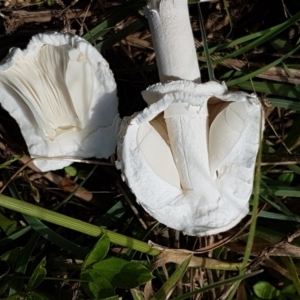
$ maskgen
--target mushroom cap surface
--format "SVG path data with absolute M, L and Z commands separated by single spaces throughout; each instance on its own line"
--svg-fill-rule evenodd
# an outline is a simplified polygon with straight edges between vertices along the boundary
M 136 196 L 137 200 L 152 217 L 171 228 L 182 231 L 187 234 L 200 236 L 215 234 L 228 230 L 237 224 L 249 212 L 248 201 L 252 192 L 255 163 L 260 141 L 262 113 L 260 103 L 256 97 L 242 92 L 229 92 L 224 84 L 213 82 L 198 84 L 188 81 L 181 80 L 152 86 L 142 93 L 149 107 L 131 117 L 122 120 L 118 142 L 118 158 L 117 167 L 122 170 L 125 179 Z
M 33 37 L 24 51 L 14 47 L 0 65 L 0 102 L 3 107 L 18 123 L 32 158 L 56 157 L 56 160 L 34 160 L 35 165 L 42 171 L 60 169 L 72 163 L 59 159 L 64 157 L 73 158 L 86 158 L 90 157 L 107 158 L 114 152 L 120 120 L 118 113 L 118 101 L 115 80 L 107 62 L 95 48 L 82 38 L 70 34 L 50 33 L 48 34 L 39 34 Z

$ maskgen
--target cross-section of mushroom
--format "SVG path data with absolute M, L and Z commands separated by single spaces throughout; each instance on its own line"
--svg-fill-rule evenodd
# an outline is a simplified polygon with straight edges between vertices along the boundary
M 95 48 L 81 38 L 67 34 L 57 34 L 41 34 L 33 37 L 25 51 L 13 48 L 0 67 L 0 80 L 1 90 L 0 103 L 18 123 L 28 147 L 29 152 L 32 157 L 74 157 L 78 158 L 97 157 L 109 157 L 114 151 L 116 144 L 116 133 L 119 125 L 118 106 L 118 100 L 116 94 L 116 85 L 108 64 Z M 59 169 L 70 164 L 72 162 L 55 159 L 56 160 L 35 160 L 34 163 L 43 171 Z
M 184 66 L 178 61 L 177 67 L 172 66 L 172 51 L 180 51 L 173 58 L 178 59 L 186 55 L 190 55 L 189 59 L 184 60 L 190 68 L 198 68 L 197 60 L 194 48 L 184 52 L 180 47 L 174 48 L 171 41 L 161 38 L 168 32 L 176 41 L 176 25 L 172 26 L 172 21 L 184 16 L 188 22 L 187 1 L 183 0 L 163 1 L 148 1 L 147 12 L 152 32 L 154 29 L 155 51 L 159 51 L 158 64 L 162 83 L 149 87 L 142 95 L 149 106 L 145 110 L 123 121 L 119 136 L 118 148 L 119 166 L 138 201 L 150 215 L 165 225 L 191 235 L 209 235 L 225 231 L 238 223 L 248 212 L 248 203 L 252 190 L 255 164 L 260 138 L 262 116 L 260 103 L 256 97 L 242 92 L 229 92 L 225 85 L 214 82 L 199 84 L 200 74 L 195 71 L 191 73 L 182 71 Z M 180 32 L 181 36 L 192 38 L 190 26 L 188 32 Z M 186 45 L 194 45 L 190 41 L 186 41 Z M 161 69 L 159 61 L 165 62 Z

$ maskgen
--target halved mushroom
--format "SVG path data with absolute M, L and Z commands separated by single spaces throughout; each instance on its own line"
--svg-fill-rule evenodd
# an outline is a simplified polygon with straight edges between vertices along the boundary
M 149 106 L 141 112 L 123 120 L 119 134 L 118 149 L 119 162 L 117 166 L 121 169 L 127 182 L 141 204 L 147 212 L 160 222 L 170 227 L 191 235 L 209 235 L 228 230 L 238 223 L 248 212 L 248 201 L 252 191 L 255 162 L 260 140 L 262 113 L 260 103 L 256 97 L 242 92 L 229 92 L 224 84 L 213 82 L 198 85 L 200 74 L 192 36 L 186 0 L 162 1 L 149 0 L 146 9 L 154 41 L 161 83 L 150 87 L 142 93 Z
M 113 153 L 116 145 L 116 138 L 120 120 L 118 114 L 118 99 L 116 93 L 116 85 L 112 74 L 106 61 L 96 49 L 80 37 L 67 34 L 40 34 L 33 37 L 25 51 L 14 48 L 0 65 L 0 80 L 1 92 L 0 103 L 15 119 L 19 125 L 27 145 L 31 157 L 68 157 L 85 158 L 90 157 L 107 158 Z M 35 160 L 34 162 L 41 171 L 55 170 L 71 164 L 71 161 L 56 160 Z

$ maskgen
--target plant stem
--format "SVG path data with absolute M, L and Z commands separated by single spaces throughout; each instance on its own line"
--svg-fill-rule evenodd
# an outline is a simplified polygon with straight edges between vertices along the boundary
M 161 252 L 159 250 L 153 248 L 146 243 L 130 237 L 96 226 L 64 215 L 42 208 L 38 206 L 21 201 L 4 195 L 0 195 L 0 206 L 43 220 L 51 223 L 83 233 L 91 236 L 98 237 L 102 234 L 106 234 L 109 238 L 111 242 L 121 246 L 131 248 L 137 251 L 151 255 L 156 256 Z
M 181 79 L 193 81 L 200 83 L 201 81 L 201 77 L 194 42 L 189 16 L 187 0 L 148 0 L 145 10 L 152 35 L 158 68 L 160 80 L 163 83 L 170 80 L 177 80 Z

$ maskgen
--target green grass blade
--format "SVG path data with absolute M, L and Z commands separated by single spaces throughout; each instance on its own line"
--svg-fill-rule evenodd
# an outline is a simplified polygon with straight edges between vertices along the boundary
M 297 219 L 297 216 L 289 216 L 282 214 L 271 212 L 265 211 L 261 211 L 259 215 L 260 218 L 266 218 L 275 220 L 290 221 L 295 221 L 299 222 L 299 216 Z M 252 213 L 249 214 L 252 215 Z
M 249 43 L 245 46 L 234 52 L 225 56 L 220 59 L 219 59 L 214 63 L 219 63 L 229 58 L 232 58 L 240 55 L 255 48 L 276 36 L 286 29 L 291 25 L 300 20 L 300 12 L 299 12 L 292 17 L 279 25 L 275 26 L 267 31 L 264 35 Z
M 293 261 L 291 257 L 281 257 L 281 259 L 284 263 L 289 272 L 289 273 L 292 277 L 292 280 L 299 296 L 300 298 L 300 283 L 297 270 Z
M 284 197 L 300 197 L 300 189 L 299 187 L 283 186 L 268 186 L 268 188 L 261 187 L 260 192 L 264 195 L 270 195 L 274 194 L 275 196 Z
M 267 100 L 270 101 L 273 106 L 285 109 L 294 110 L 300 111 L 300 102 L 298 101 L 293 101 L 284 99 L 269 97 L 268 96 Z
M 98 25 L 88 32 L 88 33 L 83 36 L 83 38 L 90 42 L 94 43 L 97 39 L 105 34 L 119 22 L 131 14 L 130 10 L 126 8 L 121 8 L 123 9 L 113 14 L 103 21 Z
M 281 63 L 290 56 L 300 49 L 300 44 L 297 46 L 291 51 L 285 55 L 276 60 L 269 64 L 259 69 L 239 78 L 232 80 L 226 83 L 227 86 L 231 86 L 236 85 L 243 82 L 248 80 L 252 78 L 277 65 Z
M 133 249 L 153 256 L 158 255 L 161 251 L 154 249 L 146 243 L 109 230 L 78 220 L 31 204 L 9 197 L 4 195 L 0 195 L 0 206 L 46 221 L 67 228 L 86 234 L 91 236 L 98 237 L 102 234 L 107 234 L 111 242 L 124 247 L 128 247 Z
M 79 258 L 85 258 L 88 252 L 88 250 L 70 241 L 56 233 L 38 219 L 37 218 L 26 215 L 23 214 L 23 216 L 26 221 L 30 226 L 33 229 L 41 235 L 46 239 L 62 248 L 63 249 L 69 251 L 75 255 Z M 13 196 L 14 197 L 20 200 L 22 200 L 22 199 L 18 191 L 15 186 L 13 181 L 9 184 L 9 188 Z
M 295 85 L 278 83 L 266 82 L 258 82 L 252 81 L 252 83 L 248 81 L 245 82 L 237 84 L 237 86 L 243 89 L 252 91 L 259 92 L 267 94 L 271 94 L 275 96 L 281 96 L 299 99 L 300 97 L 300 87 Z
M 28 226 L 24 228 L 0 240 L 0 248 L 12 241 L 13 241 L 22 236 L 28 232 L 32 229 L 30 226 Z
M 163 285 L 151 300 L 163 300 L 167 299 L 169 294 L 176 286 L 179 280 L 182 278 L 186 271 L 189 265 L 192 255 L 191 255 L 187 257 L 182 263 L 175 271 L 171 276 Z
M 188 293 L 185 293 L 184 295 L 173 298 L 171 299 L 174 300 L 180 300 L 191 299 L 191 297 L 200 293 L 203 293 L 216 288 L 235 282 L 239 281 L 244 280 L 257 275 L 263 272 L 263 270 L 258 270 L 260 271 L 256 271 L 249 274 L 244 274 L 221 281 L 213 283 L 204 287 Z
M 257 159 L 257 164 L 255 172 L 255 179 L 253 192 L 254 196 L 253 195 L 252 212 L 251 223 L 249 232 L 247 242 L 243 259 L 242 263 L 242 267 L 240 270 L 240 275 L 244 274 L 246 268 L 248 264 L 255 237 L 256 226 L 258 215 L 259 197 L 260 193 L 261 171 L 261 167 L 260 162 L 261 164 L 262 150 L 262 144 L 259 148 Z M 235 284 L 233 289 L 229 295 L 227 300 L 232 300 L 238 288 L 241 281 L 240 280 L 235 283 Z
M 115 33 L 103 41 L 103 42 L 96 44 L 96 48 L 100 51 L 105 50 L 111 47 L 115 44 L 126 38 L 126 37 L 140 29 L 142 26 L 143 28 L 143 23 L 139 20 L 134 21 L 134 22 L 127 26 L 123 29 L 116 33 Z
M 18 276 L 23 275 L 25 275 L 30 258 L 33 250 L 40 236 L 40 234 L 36 232 L 34 232 L 30 238 L 27 244 L 20 254 L 19 258 L 16 265 L 14 273 L 18 275 Z M 13 295 L 13 294 L 21 291 L 23 284 L 23 278 L 19 277 L 19 278 L 12 279 L 10 288 L 9 295 Z

